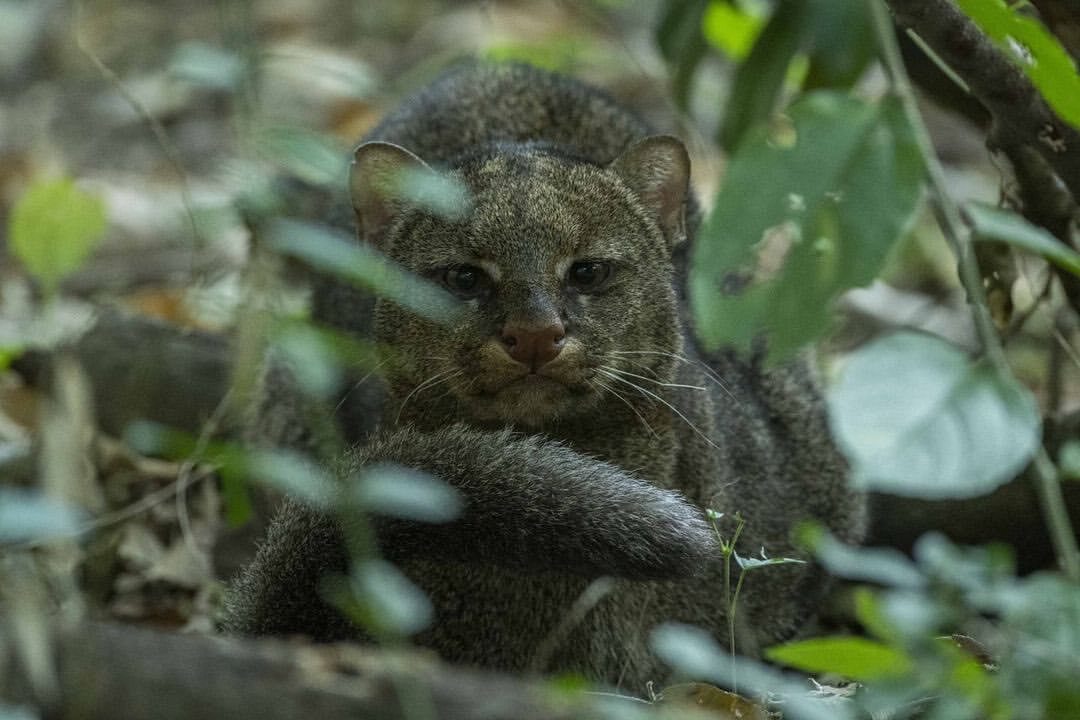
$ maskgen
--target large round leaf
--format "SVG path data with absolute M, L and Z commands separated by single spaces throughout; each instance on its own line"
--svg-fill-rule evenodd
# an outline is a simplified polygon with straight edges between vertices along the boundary
M 966 497 L 986 493 L 1015 476 L 1029 460 L 1040 440 L 1040 419 L 1033 397 L 1010 376 L 1003 375 L 986 361 L 972 362 L 963 354 L 940 339 L 903 332 L 872 343 L 853 356 L 827 399 L 832 427 L 838 441 L 852 465 L 855 482 L 862 487 L 902 495 L 927 498 Z

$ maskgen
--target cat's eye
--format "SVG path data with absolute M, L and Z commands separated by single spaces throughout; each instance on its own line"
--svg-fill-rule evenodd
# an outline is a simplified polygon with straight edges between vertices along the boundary
M 486 291 L 490 285 L 490 279 L 482 269 L 471 265 L 462 264 L 448 267 L 443 274 L 442 280 L 445 286 L 455 294 L 462 298 L 467 299 L 478 297 Z
M 589 261 L 579 261 L 572 264 L 567 273 L 567 284 L 579 292 L 588 293 L 597 292 L 605 288 L 612 273 L 611 265 L 607 262 L 587 260 Z

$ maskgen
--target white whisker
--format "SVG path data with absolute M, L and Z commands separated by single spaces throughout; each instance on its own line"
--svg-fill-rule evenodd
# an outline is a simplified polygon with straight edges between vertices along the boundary
M 395 421 L 395 423 L 399 422 L 403 411 L 410 399 L 422 391 L 449 380 L 458 375 L 463 374 L 463 370 L 453 368 L 451 369 L 442 371 L 429 377 L 416 386 L 405 398 L 400 405 Z
M 606 370 L 630 377 L 654 383 L 660 386 L 674 388 L 681 388 L 702 391 L 708 390 L 703 386 L 690 385 L 675 383 L 668 383 L 632 373 L 609 366 L 601 366 Z
M 374 367 L 349 388 L 343 395 L 334 408 L 333 413 L 336 414 L 344 405 L 351 394 L 360 388 L 363 384 L 380 370 L 389 360 L 384 359 L 377 362 Z
M 721 449 L 676 407 L 660 396 L 639 385 L 616 374 L 603 369 L 599 367 L 598 371 L 610 378 L 631 386 L 633 388 L 639 392 L 658 401 L 669 408 L 677 415 L 693 430 L 704 440 L 715 449 L 719 450 Z
M 711 380 L 733 400 L 738 404 L 739 401 L 718 373 L 705 362 L 700 360 L 694 360 L 678 354 L 666 351 L 635 350 L 637 351 L 612 351 L 611 354 L 618 355 L 630 355 L 634 354 L 651 355 L 659 355 L 669 357 L 681 362 L 692 366 L 696 365 L 704 371 L 707 377 Z
M 633 404 L 608 384 L 594 377 L 589 382 L 596 385 L 600 388 L 609 392 L 625 404 L 637 417 L 653 437 L 659 437 L 655 430 L 651 426 L 645 418 Z

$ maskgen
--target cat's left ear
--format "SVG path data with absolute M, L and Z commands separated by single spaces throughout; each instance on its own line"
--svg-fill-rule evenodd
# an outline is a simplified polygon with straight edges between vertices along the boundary
M 408 204 L 408 184 L 436 174 L 432 168 L 410 151 L 393 143 L 378 141 L 370 141 L 361 145 L 355 150 L 349 180 L 351 198 L 357 220 L 358 233 L 361 240 L 378 246 L 388 228 L 394 219 Z
M 686 239 L 685 210 L 689 187 L 690 161 L 686 150 L 681 141 L 674 137 L 661 135 L 644 138 L 627 148 L 610 166 L 630 189 L 637 195 L 645 209 L 653 213 L 667 241 L 669 248 L 673 248 Z

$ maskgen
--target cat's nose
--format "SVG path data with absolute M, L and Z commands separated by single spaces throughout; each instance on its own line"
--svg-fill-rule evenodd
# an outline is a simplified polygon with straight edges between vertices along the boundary
M 529 366 L 533 371 L 557 357 L 565 343 L 565 327 L 561 321 L 557 320 L 551 323 L 535 326 L 513 323 L 506 323 L 501 332 L 501 341 L 507 353 L 515 360 Z

